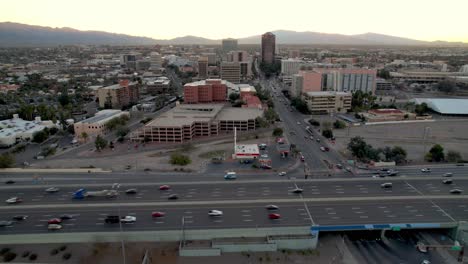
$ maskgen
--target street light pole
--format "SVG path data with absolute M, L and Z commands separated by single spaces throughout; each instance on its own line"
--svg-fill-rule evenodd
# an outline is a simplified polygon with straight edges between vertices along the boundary
M 121 219 L 121 209 L 120 200 L 118 200 L 118 210 L 119 224 L 119 228 L 121 240 L 122 254 L 123 264 L 126 264 L 126 258 L 125 245 L 123 237 L 123 229 Z M 118 195 L 118 191 L 121 185 L 118 183 L 114 183 L 112 187 L 112 188 L 117 190 L 117 199 L 119 199 Z

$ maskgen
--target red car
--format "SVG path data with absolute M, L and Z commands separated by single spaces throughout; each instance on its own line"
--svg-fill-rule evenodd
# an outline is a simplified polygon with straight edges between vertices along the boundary
M 48 220 L 48 224 L 59 224 L 63 221 L 59 218 L 55 218 Z
M 273 213 L 268 215 L 269 219 L 280 219 L 281 217 L 281 215 L 276 213 Z
M 170 188 L 170 186 L 168 185 L 162 185 L 158 188 L 161 190 L 169 190 Z
M 165 213 L 163 212 L 152 212 L 152 217 L 164 217 L 165 215 Z

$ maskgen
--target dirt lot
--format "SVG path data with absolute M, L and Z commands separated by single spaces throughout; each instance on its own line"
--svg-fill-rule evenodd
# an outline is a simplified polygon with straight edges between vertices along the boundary
M 212 154 L 220 153 L 224 153 L 226 158 L 232 157 L 233 149 L 233 138 L 210 141 L 209 142 L 185 144 L 181 145 L 169 145 L 164 149 L 155 144 L 154 145 L 148 144 L 144 146 L 142 144 L 136 145 L 121 144 L 116 146 L 115 150 L 106 149 L 100 153 L 93 150 L 85 150 L 78 153 L 73 157 L 61 158 L 60 156 L 53 159 L 36 162 L 31 166 L 39 168 L 82 168 L 92 166 L 99 168 L 108 169 L 115 171 L 124 171 L 129 165 L 131 170 L 140 170 L 149 169 L 152 171 L 174 171 L 174 169 L 188 171 L 199 171 L 203 169 L 205 164 L 211 161 Z M 243 135 L 238 137 L 238 142 L 255 144 L 268 139 L 272 142 L 271 131 L 249 135 Z M 188 166 L 176 166 L 169 164 L 170 155 L 175 152 L 178 152 L 189 156 L 192 161 Z
M 334 130 L 334 133 L 337 139 L 336 146 L 340 151 L 345 151 L 346 147 L 351 137 L 361 136 L 369 143 L 375 147 L 393 146 L 398 145 L 406 149 L 408 154 L 408 159 L 417 162 L 422 162 L 424 155 L 424 151 L 428 151 L 435 144 L 440 144 L 444 147 L 445 151 L 452 150 L 460 152 L 463 158 L 468 159 L 468 120 L 452 119 L 440 120 L 432 122 L 397 124 L 371 125 L 356 127 L 350 129 Z M 426 132 L 426 140 L 423 139 Z

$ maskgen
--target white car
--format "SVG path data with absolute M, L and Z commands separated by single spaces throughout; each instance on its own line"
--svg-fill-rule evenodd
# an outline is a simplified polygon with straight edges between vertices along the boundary
M 19 203 L 22 202 L 22 199 L 21 199 L 17 197 L 12 197 L 8 199 L 7 198 L 6 203 L 11 204 Z
M 277 174 L 280 176 L 285 176 L 286 174 L 286 172 L 281 172 Z
M 442 176 L 445 177 L 452 177 L 453 175 L 454 174 L 449 172 L 447 173 L 446 173 Z
M 136 222 L 136 217 L 134 216 L 127 216 L 123 217 L 119 220 L 123 223 L 132 223 Z
M 301 124 L 298 120 L 297 125 L 301 125 Z
M 223 212 L 219 210 L 210 210 L 208 213 L 209 216 L 222 216 L 223 214 Z
M 62 225 L 58 224 L 49 224 L 48 227 L 49 230 L 60 230 L 62 227 Z
M 261 158 L 268 158 L 269 157 L 268 154 L 263 154 L 262 153 Z
M 54 193 L 59 191 L 59 188 L 55 187 L 49 187 L 51 188 L 47 188 L 45 191 L 45 192 L 50 193 Z
M 429 168 L 425 168 L 421 169 L 421 172 L 426 173 L 432 172 L 431 171 L 431 169 Z

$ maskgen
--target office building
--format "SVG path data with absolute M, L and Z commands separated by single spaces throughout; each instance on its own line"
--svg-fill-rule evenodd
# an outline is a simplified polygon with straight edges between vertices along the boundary
M 120 57 L 120 65 L 126 66 L 128 62 L 136 62 L 137 58 L 136 57 L 138 56 L 131 54 L 122 54 Z
M 107 109 L 97 112 L 94 117 L 89 118 L 76 123 L 74 123 L 74 130 L 75 134 L 80 142 L 89 141 L 93 141 L 96 136 L 106 134 L 108 131 L 106 127 L 107 122 L 114 118 L 125 116 L 129 117 L 129 113 L 124 111 L 118 110 Z M 86 133 L 87 137 L 82 137 L 83 133 Z
M 199 79 L 204 79 L 208 78 L 208 57 L 200 57 L 198 60 L 198 75 Z
M 12 119 L 9 119 L 0 121 L 0 147 L 8 147 L 12 146 L 17 143 L 23 141 L 27 141 L 33 138 L 34 133 L 39 132 L 47 128 L 58 128 L 58 123 L 54 125 L 53 121 L 42 121 L 40 117 L 35 117 L 35 120 L 31 121 L 24 120 L 20 118 L 18 114 L 14 114 Z
M 225 52 L 233 51 L 238 49 L 238 43 L 237 39 L 227 38 L 229 39 L 223 39 L 222 42 L 222 50 Z
M 138 130 L 134 132 L 130 135 L 131 140 L 136 141 L 167 142 L 174 142 L 179 143 L 188 142 L 199 137 L 209 137 L 216 136 L 224 132 L 233 131 L 235 126 L 238 131 L 242 131 L 255 130 L 257 127 L 256 122 L 256 118 L 263 116 L 263 111 L 253 108 L 235 108 L 229 107 L 224 104 L 201 104 L 193 105 L 181 104 L 157 117 Z
M 249 54 L 245 51 L 231 51 L 227 53 L 227 61 L 230 62 L 245 62 L 249 61 Z
M 212 66 L 217 64 L 217 57 L 216 53 L 210 53 L 206 52 L 208 53 L 204 53 L 200 54 L 204 57 L 207 57 L 208 61 L 208 65 Z
M 376 81 L 376 90 L 392 90 L 393 88 L 393 84 L 391 82 L 381 78 L 377 78 Z
M 299 73 L 299 71 L 304 64 L 304 61 L 295 59 L 288 59 L 286 60 L 281 60 L 281 74 L 284 76 L 291 76 L 295 74 Z
M 268 33 L 263 34 L 261 38 L 261 61 L 264 63 L 269 64 L 273 64 L 275 59 L 276 39 L 274 38 L 276 38 L 274 34 L 270 32 L 266 32 Z
M 241 64 L 238 62 L 222 62 L 220 68 L 220 76 L 222 80 L 225 80 L 235 84 L 239 84 L 241 79 Z
M 220 102 L 224 103 L 227 99 L 227 85 L 225 81 L 218 79 L 208 79 L 195 82 L 184 84 L 184 103 L 189 104 L 207 103 Z
M 323 91 L 321 92 L 307 92 L 302 94 L 302 99 L 306 102 L 310 112 L 313 114 L 344 113 L 351 109 L 352 93 L 341 92 Z
M 159 77 L 157 78 L 146 82 L 146 89 L 147 93 L 149 93 L 153 95 L 160 94 L 164 94 L 169 93 L 169 91 L 171 87 L 171 81 L 166 77 Z
M 103 108 L 112 109 L 119 109 L 132 103 L 136 103 L 139 98 L 139 86 L 138 82 L 131 82 L 128 80 L 120 80 L 118 84 L 113 85 L 101 88 L 98 90 L 99 106 Z

